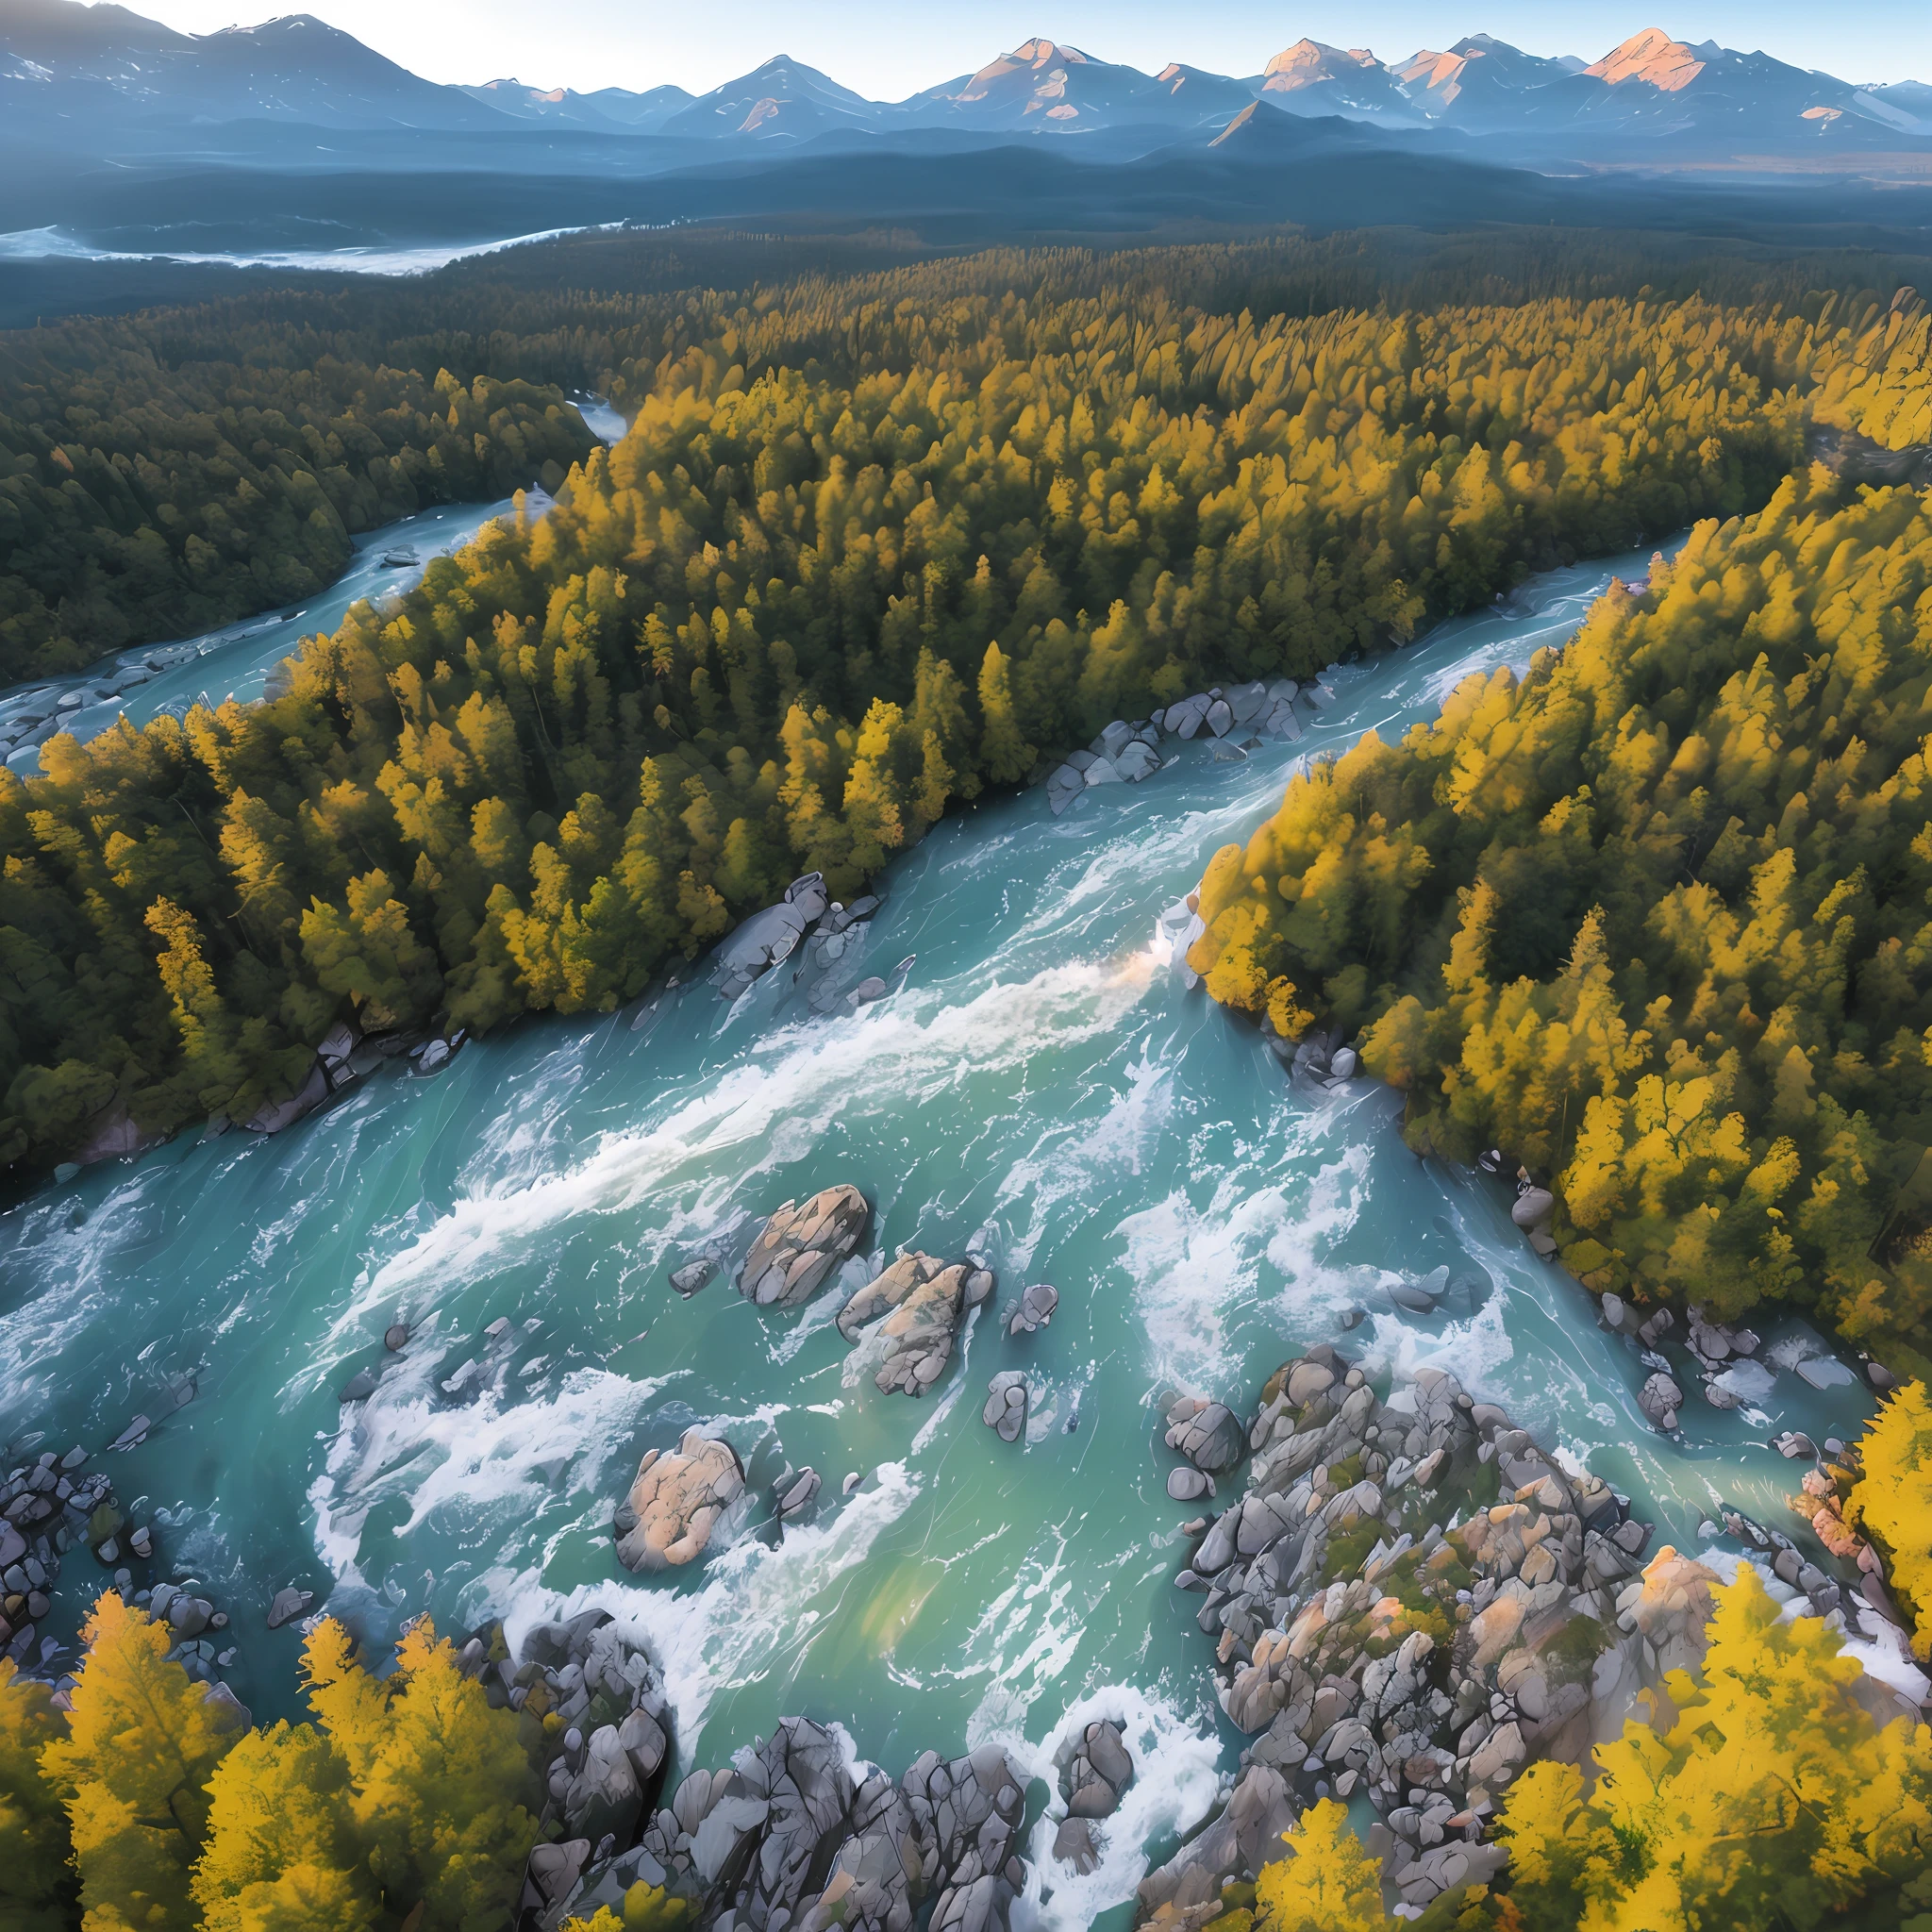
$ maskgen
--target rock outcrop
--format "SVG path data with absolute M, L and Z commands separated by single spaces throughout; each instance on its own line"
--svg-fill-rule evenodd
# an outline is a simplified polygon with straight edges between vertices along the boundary
M 592 1609 L 560 1622 L 536 1625 L 524 1638 L 521 1662 L 511 1657 L 500 1623 L 475 1631 L 458 1650 L 459 1666 L 481 1683 L 491 1707 L 517 1711 L 525 1718 L 525 1733 L 536 1754 L 546 1794 L 541 1822 L 564 1839 L 533 1851 L 523 1907 L 540 1912 L 570 1892 L 586 1863 L 632 1846 L 655 1805 L 671 1755 L 673 1721 L 660 1673 L 647 1652 L 622 1634 L 607 1611 Z
M 802 1204 L 788 1201 L 771 1215 L 746 1256 L 738 1274 L 739 1293 L 761 1307 L 797 1307 L 811 1298 L 858 1248 L 870 1223 L 870 1204 L 855 1186 L 839 1184 L 822 1191 Z M 679 1292 L 695 1293 L 697 1286 Z
M 848 1299 L 836 1323 L 847 1341 L 857 1341 L 874 1323 L 884 1345 L 884 1360 L 874 1379 L 882 1391 L 922 1395 L 939 1380 L 950 1359 L 955 1338 L 966 1312 L 991 1294 L 995 1280 L 991 1272 L 968 1262 L 947 1263 L 915 1251 L 904 1254 Z
M 701 1556 L 720 1518 L 744 1491 L 744 1471 L 731 1445 L 694 1427 L 686 1432 L 675 1452 L 648 1451 L 641 1459 L 636 1478 L 615 1517 L 618 1559 L 630 1571 L 656 1571 L 687 1563 Z
M 1088 1724 L 1078 1737 L 1068 1741 L 1057 1755 L 1060 1793 L 1067 1804 L 1069 1818 L 1097 1820 L 1110 1816 L 1119 1807 L 1120 1798 L 1134 1777 L 1134 1761 L 1124 1740 L 1124 1725 L 1104 1720 Z
M 896 1783 L 881 1772 L 859 1781 L 838 1735 L 808 1719 L 786 1718 L 772 1735 L 724 1770 L 691 1772 L 650 1822 L 635 1848 L 578 1865 L 565 1887 L 551 1890 L 534 1881 L 526 1890 L 546 1928 L 572 1915 L 588 1919 L 604 1904 L 622 1913 L 625 1891 L 640 1884 L 690 1902 L 697 1925 L 729 1925 L 739 1932 L 907 1932 L 927 1900 L 933 1900 L 928 1924 L 944 1932 L 1003 1932 L 1025 1879 L 1019 1845 L 1024 1798 L 1020 1775 L 996 1745 L 950 1761 L 925 1752 Z
M 1301 738 L 1304 724 L 1295 708 L 1297 698 L 1320 710 L 1336 700 L 1326 686 L 1303 687 L 1286 678 L 1224 689 L 1218 686 L 1182 699 L 1141 722 L 1112 721 L 1086 750 L 1072 752 L 1046 775 L 1049 808 L 1058 817 L 1089 789 L 1109 784 L 1139 782 L 1161 768 L 1160 741 L 1163 735 L 1187 740 L 1205 737 L 1225 741 L 1243 728 L 1267 738 L 1289 741 Z M 1229 742 L 1226 755 L 1241 756 Z
M 1596 1737 L 1613 1735 L 1634 1692 L 1667 1669 L 1639 1610 L 1645 1586 L 1640 1559 L 1648 1532 L 1597 1477 L 1567 1474 L 1496 1407 L 1476 1402 L 1448 1374 L 1427 1368 L 1380 1400 L 1361 1371 L 1325 1344 L 1284 1364 L 1269 1381 L 1244 1436 L 1249 1460 L 1243 1492 L 1206 1526 L 1179 1585 L 1205 1595 L 1197 1620 L 1215 1643 L 1224 1708 L 1251 1740 L 1226 1808 L 1139 1888 L 1141 1919 L 1163 1927 L 1199 1927 L 1223 1910 L 1223 1887 L 1251 1881 L 1293 1817 L 1320 1796 L 1367 1796 L 1383 1820 L 1371 1834 L 1397 1904 L 1419 1909 L 1446 1889 L 1491 1879 L 1505 1863 L 1502 1848 L 1484 1842 L 1485 1823 L 1524 1764 L 1540 1756 L 1579 1759 Z M 1659 1569 L 1656 1600 L 1691 1616 L 1693 1578 Z

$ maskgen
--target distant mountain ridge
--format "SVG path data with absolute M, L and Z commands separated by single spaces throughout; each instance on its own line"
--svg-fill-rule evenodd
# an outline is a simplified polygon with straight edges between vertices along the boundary
M 1306 38 L 1272 56 L 1257 75 L 1239 78 L 1175 62 L 1153 75 L 1039 36 L 976 69 L 895 103 L 868 100 L 801 58 L 780 55 L 701 96 L 675 86 L 582 92 L 502 78 L 458 88 L 426 81 L 309 14 L 196 37 L 177 32 L 118 5 L 83 6 L 76 0 L 5 0 L 0 16 L 0 140 L 40 139 L 66 151 L 109 152 L 116 136 L 154 146 L 184 129 L 262 122 L 324 128 L 462 134 L 535 130 L 661 141 L 682 151 L 747 149 L 845 136 L 945 132 L 1071 138 L 1140 134 L 1141 153 L 1188 134 L 1211 142 L 1257 100 L 1293 115 L 1340 118 L 1391 131 L 1441 129 L 1482 141 L 1494 158 L 1541 166 L 1556 158 L 1691 158 L 1719 149 L 1799 157 L 1932 142 L 1932 87 L 1901 77 L 1867 88 L 1756 54 L 1675 40 L 1658 26 L 1641 29 L 1594 61 L 1535 56 L 1481 33 L 1394 61 Z

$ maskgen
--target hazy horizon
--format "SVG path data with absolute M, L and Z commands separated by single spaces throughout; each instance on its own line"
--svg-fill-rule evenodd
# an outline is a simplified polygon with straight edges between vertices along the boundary
M 534 21 L 514 0 L 323 0 L 302 8 L 432 80 L 471 85 L 504 77 L 544 89 L 648 88 L 673 82 L 700 94 L 782 53 L 808 62 L 869 98 L 897 100 L 970 72 L 1037 35 L 1075 46 L 1094 58 L 1155 72 L 1172 60 L 1240 76 L 1258 73 L 1272 55 L 1304 38 L 1370 50 L 1388 62 L 1483 31 L 1535 54 L 1596 59 L 1631 35 L 1655 25 L 1692 44 L 1708 40 L 1868 85 L 1932 77 L 1932 8 L 1883 0 L 1829 15 L 1782 0 L 1749 6 L 1728 0 L 1641 15 L 1596 4 L 1418 4 L 1406 0 L 1303 13 L 1231 0 L 1174 16 L 1141 0 L 1108 7 L 1090 0 L 991 5 L 924 16 L 915 35 L 879 0 L 846 0 L 834 8 L 808 8 L 791 0 L 749 0 L 723 38 L 700 15 L 590 0 Z M 132 8 L 186 32 L 208 33 L 237 23 L 234 0 L 136 0 Z

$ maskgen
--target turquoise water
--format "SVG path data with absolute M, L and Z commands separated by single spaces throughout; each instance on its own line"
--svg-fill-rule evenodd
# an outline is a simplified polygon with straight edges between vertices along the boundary
M 1397 1137 L 1395 1098 L 1364 1079 L 1339 1095 L 1293 1090 L 1257 1035 L 1186 990 L 1161 953 L 1157 917 L 1275 805 L 1294 761 L 1425 715 L 1458 678 L 1562 641 L 1622 558 L 1540 577 L 1511 601 L 1375 663 L 1331 674 L 1340 703 L 1300 742 L 1222 763 L 1195 744 L 1145 784 L 1091 791 L 1057 821 L 1039 789 L 953 816 L 886 876 L 887 905 L 839 967 L 852 980 L 913 958 L 900 990 L 852 1017 L 817 1018 L 789 961 L 728 1009 L 703 985 L 595 1022 L 537 1021 L 465 1050 L 434 1078 L 385 1067 L 326 1112 L 271 1141 L 197 1136 L 43 1191 L 0 1219 L 0 1434 L 103 1445 L 138 1411 L 163 1418 L 142 1447 L 109 1462 L 122 1496 L 152 1498 L 167 1574 L 196 1576 L 236 1619 L 235 1689 L 261 1715 L 290 1707 L 297 1633 L 264 1629 L 272 1591 L 296 1581 L 375 1637 L 425 1606 L 449 1624 L 603 1603 L 658 1651 L 678 1712 L 682 1763 L 716 1763 L 790 1711 L 844 1722 L 862 1754 L 896 1773 L 919 1751 L 1003 1740 L 1030 1758 L 1095 1711 L 1125 1718 L 1141 1768 L 1099 1871 L 1043 1902 L 1047 1924 L 1091 1924 L 1202 1813 L 1240 1748 L 1213 1705 L 1208 1647 L 1170 1579 L 1185 1558 L 1156 1403 L 1180 1389 L 1250 1407 L 1261 1379 L 1392 1271 L 1471 1276 L 1481 1287 L 1429 1319 L 1373 1314 L 1342 1344 L 1383 1366 L 1436 1361 L 1637 1499 L 1680 1546 L 1721 1499 L 1780 1524 L 1797 1471 L 1763 1445 L 1777 1428 L 1847 1432 L 1869 1407 L 1861 1384 L 1819 1395 L 1786 1373 L 1756 1411 L 1687 1403 L 1681 1441 L 1657 1437 L 1634 1406 L 1645 1371 L 1576 1286 L 1522 1244 L 1500 1183 L 1416 1160 Z M 837 1291 L 797 1313 L 759 1313 L 722 1277 L 686 1303 L 665 1279 L 696 1245 L 840 1179 L 874 1200 L 874 1247 L 988 1256 L 1001 1282 L 929 1400 L 883 1396 L 832 1325 Z M 697 1422 L 722 1426 L 746 1461 L 757 1504 L 729 1543 L 672 1580 L 630 1578 L 614 1564 L 610 1515 L 641 1454 Z M 1034 1379 L 1034 1421 L 1024 1444 L 1003 1445 L 978 1418 L 990 1376 L 1018 1366 Z M 775 1536 L 762 1496 L 786 1461 L 826 1476 L 818 1520 Z M 335 1399 L 400 1314 L 418 1336 L 366 1406 Z M 996 1332 L 996 1307 L 1034 1279 L 1060 1290 L 1052 1327 L 1025 1341 Z M 78 1553 L 62 1582 L 71 1608 L 92 1559 Z

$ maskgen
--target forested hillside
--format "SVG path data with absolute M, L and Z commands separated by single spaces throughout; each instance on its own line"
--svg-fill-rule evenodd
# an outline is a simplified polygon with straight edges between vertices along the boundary
M 309 641 L 282 697 L 46 747 L 43 777 L 0 786 L 8 1031 L 0 1041 L 0 1155 L 12 1163 L 57 1159 L 117 1104 L 151 1132 L 211 1112 L 244 1118 L 300 1082 L 313 1044 L 340 1015 L 373 1030 L 431 1021 L 486 1028 L 525 1010 L 608 1008 L 814 867 L 844 894 L 962 797 L 1024 779 L 1043 752 L 1220 676 L 1305 673 L 1486 599 L 1531 568 L 1761 504 L 1799 458 L 1809 395 L 1884 314 L 1874 298 L 1727 306 L 1634 299 L 1272 317 L 1239 300 L 1230 250 L 1193 255 L 1224 306 L 1192 307 L 1157 286 L 1157 256 L 1128 257 L 1116 285 L 1090 257 L 954 262 L 735 297 L 651 295 L 544 337 L 544 305 L 505 295 L 511 334 L 439 340 L 464 371 L 519 343 L 549 372 L 639 342 L 654 311 L 656 354 L 607 369 L 608 386 L 637 418 L 625 444 L 576 468 L 559 508 L 434 564 L 397 610 L 358 607 L 336 637 Z M 1276 287 L 1280 255 L 1258 250 L 1257 277 Z
M 554 489 L 593 441 L 557 390 L 341 358 L 312 330 L 206 317 L 156 332 L 131 325 L 69 325 L 52 343 L 0 353 L 0 684 L 78 668 L 120 647 L 198 632 L 321 591 L 348 562 L 351 536 L 435 502 L 493 499 L 539 479 Z
M 1932 790 L 1927 771 L 1932 687 L 1932 506 L 1915 490 L 1853 491 L 1818 467 L 1787 481 L 1759 514 L 1699 525 L 1683 553 L 1638 595 L 1613 590 L 1565 651 L 1460 687 L 1437 719 L 1391 747 L 1374 736 L 1294 781 L 1274 820 L 1215 858 L 1202 889 L 1208 931 L 1191 955 L 1215 996 L 1294 1033 L 1315 1019 L 1365 1038 L 1366 1063 L 1408 1093 L 1407 1134 L 1416 1146 L 1463 1159 L 1494 1143 L 1555 1178 L 1569 1224 L 1562 1258 L 1590 1287 L 1706 1302 L 1733 1319 L 1762 1299 L 1809 1305 L 1867 1345 L 1928 1349 L 1932 1274 L 1920 1250 L 1874 1251 L 1898 1190 L 1932 1135 Z M 1824 393 L 1858 427 L 1910 435 L 1923 385 L 1924 320 L 1897 315 Z

